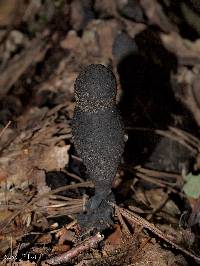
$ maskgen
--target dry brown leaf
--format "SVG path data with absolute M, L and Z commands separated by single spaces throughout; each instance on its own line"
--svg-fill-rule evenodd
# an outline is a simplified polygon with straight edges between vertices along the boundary
M 56 235 L 56 238 L 60 238 L 59 239 L 58 241 L 59 245 L 63 245 L 65 243 L 63 242 L 69 241 L 67 242 L 72 241 L 70 242 L 74 241 L 75 237 L 75 233 L 73 231 L 69 230 L 64 227 L 60 229 Z
M 48 171 L 59 170 L 64 168 L 67 163 L 68 165 L 69 158 L 68 151 L 70 147 L 70 145 L 65 145 L 67 146 L 59 147 L 56 146 L 50 147 L 45 151 L 46 153 L 42 159 L 38 162 L 38 166 L 40 169 L 44 169 Z
M 124 243 L 122 239 L 123 239 L 123 237 L 121 229 L 119 225 L 117 225 L 115 231 L 106 239 L 105 244 L 104 251 L 109 252 L 113 251 L 120 248 Z
M 19 129 L 15 138 L 5 149 L 0 159 L 0 165 L 1 171 L 7 174 L 6 184 L 8 188 L 12 184 L 21 187 L 23 183 L 32 180 L 36 180 L 36 174 L 35 169 L 38 168 L 48 171 L 62 169 L 68 162 L 68 155 L 69 145 L 65 145 L 64 140 L 71 137 L 71 129 L 64 117 L 58 123 L 59 112 L 62 110 L 67 112 L 68 109 L 66 105 L 60 105 L 49 111 L 41 109 L 40 111 L 36 112 L 35 108 L 19 119 Z
M 70 245 L 62 244 L 56 244 L 58 245 L 54 245 L 52 252 L 53 253 L 62 253 L 66 252 L 70 250 Z
M 38 243 L 42 243 L 40 244 L 46 245 L 50 243 L 51 243 L 52 239 L 52 235 L 50 233 L 46 233 L 46 234 L 39 236 L 39 238 L 35 241 Z

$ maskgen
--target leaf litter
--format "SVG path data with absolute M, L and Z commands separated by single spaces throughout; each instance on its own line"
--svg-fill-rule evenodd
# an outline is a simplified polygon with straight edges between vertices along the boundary
M 199 171 L 199 80 L 199 36 L 198 23 L 199 9 L 194 0 L 185 3 L 170 1 L 97 1 L 31 1 L 20 1 L 21 10 L 10 1 L 2 1 L 0 15 L 0 67 L 1 71 L 0 84 L 0 237 L 0 251 L 2 263 L 8 264 L 11 260 L 23 265 L 39 265 L 64 263 L 70 265 L 192 265 L 199 262 L 199 194 L 191 190 L 190 184 L 198 191 Z M 71 132 L 71 122 L 74 106 L 73 85 L 76 77 L 82 67 L 94 63 L 100 63 L 111 66 L 117 78 L 118 100 L 128 136 L 124 156 L 113 185 L 116 197 L 115 212 L 115 227 L 103 233 L 82 235 L 76 220 L 76 214 L 82 211 L 87 200 L 92 195 L 93 185 L 89 180 L 81 160 L 74 150 Z M 49 187 L 47 180 L 48 174 L 52 176 Z M 187 176 L 191 176 L 190 181 L 185 183 Z M 131 50 L 127 40 L 133 45 Z

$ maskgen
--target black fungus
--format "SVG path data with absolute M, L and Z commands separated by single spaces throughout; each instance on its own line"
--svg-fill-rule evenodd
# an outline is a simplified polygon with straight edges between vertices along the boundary
M 104 201 L 112 199 L 111 192 L 112 182 L 116 174 L 117 168 L 119 164 L 122 153 L 124 149 L 124 129 L 120 114 L 119 113 L 116 106 L 116 81 L 112 72 L 103 65 L 98 64 L 96 65 L 90 65 L 83 70 L 76 79 L 75 86 L 75 92 L 76 104 L 72 126 L 74 142 L 75 146 L 87 169 L 89 176 L 95 185 L 95 195 L 89 201 L 87 205 L 87 213 L 79 216 L 79 221 L 82 227 L 94 226 L 99 229 L 106 228 L 107 224 L 111 223 L 111 208 Z

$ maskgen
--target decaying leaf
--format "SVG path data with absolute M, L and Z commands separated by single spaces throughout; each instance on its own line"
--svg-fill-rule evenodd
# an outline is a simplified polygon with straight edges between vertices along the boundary
M 45 171 L 58 170 L 62 169 L 68 162 L 68 155 L 69 145 L 65 145 L 64 140 L 71 137 L 71 130 L 67 122 L 63 121 L 64 117 L 58 122 L 60 112 L 67 112 L 67 105 L 61 105 L 49 111 L 45 109 L 38 110 L 36 109 L 31 110 L 24 116 L 19 118 L 19 130 L 21 127 L 21 132 L 15 132 L 15 139 L 8 145 L 6 147 L 0 159 L 0 168 L 2 173 L 7 177 L 6 181 L 8 186 L 12 184 L 19 185 L 28 180 L 35 179 L 34 170 L 36 167 L 45 170 Z
M 70 145 L 65 145 L 67 146 L 59 147 L 54 146 L 52 147 L 48 147 L 50 148 L 46 150 L 46 156 L 42 158 L 41 159 L 39 162 L 38 167 L 42 169 L 46 169 L 48 171 L 58 170 L 63 169 L 66 164 L 68 163 L 69 159 L 68 151 L 70 147 Z

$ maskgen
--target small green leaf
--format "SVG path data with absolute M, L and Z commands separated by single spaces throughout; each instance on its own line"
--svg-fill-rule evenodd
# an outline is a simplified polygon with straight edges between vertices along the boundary
M 184 186 L 183 185 L 183 190 L 186 194 L 189 197 L 194 198 L 198 198 L 200 195 L 200 174 L 198 175 L 194 175 L 191 173 L 190 173 L 184 177 L 184 179 L 186 182 Z

